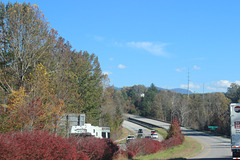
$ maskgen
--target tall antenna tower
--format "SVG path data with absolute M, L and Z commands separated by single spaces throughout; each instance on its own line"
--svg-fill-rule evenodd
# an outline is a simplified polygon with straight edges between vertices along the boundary
M 188 98 L 189 96 L 189 84 L 190 80 L 189 71 L 189 67 L 188 69 L 188 92 L 187 90 L 188 94 Z

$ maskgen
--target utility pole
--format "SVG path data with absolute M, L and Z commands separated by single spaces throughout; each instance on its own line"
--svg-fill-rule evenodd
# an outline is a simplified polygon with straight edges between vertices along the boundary
M 203 102 L 204 100 L 204 82 L 203 84 Z

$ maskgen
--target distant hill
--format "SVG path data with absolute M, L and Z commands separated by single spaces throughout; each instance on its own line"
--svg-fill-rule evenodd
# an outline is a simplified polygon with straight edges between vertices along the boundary
M 178 93 L 184 94 L 188 94 L 188 90 L 186 89 L 178 88 L 170 89 L 166 89 L 158 87 L 156 88 L 159 90 L 167 90 L 172 91 Z M 194 93 L 189 90 L 189 94 L 193 94 Z
M 186 89 L 179 88 L 175 88 L 173 89 L 169 89 L 172 91 L 183 94 L 188 94 L 188 90 Z M 189 90 L 189 94 L 193 94 L 194 93 Z
M 170 89 L 166 89 L 159 87 L 156 88 L 159 90 L 167 90 L 182 94 L 188 94 L 188 90 L 186 89 L 178 88 Z M 114 87 L 114 89 L 119 91 L 123 88 L 118 87 Z M 189 90 L 189 94 L 193 94 L 193 92 Z
M 121 91 L 122 88 L 116 87 L 114 86 L 113 88 L 114 90 Z

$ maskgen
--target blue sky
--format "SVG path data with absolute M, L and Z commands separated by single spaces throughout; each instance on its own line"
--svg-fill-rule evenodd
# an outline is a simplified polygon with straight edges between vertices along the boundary
M 183 88 L 187 89 L 189 70 L 190 89 L 196 93 L 209 92 L 226 92 L 231 83 L 236 83 L 240 84 L 239 63 L 240 65 L 240 0 L 234 0 L 229 1 L 225 0 L 123 0 L 119 1 L 107 0 L 73 0 L 69 1 L 59 0 L 36 0 L 26 1 L 18 0 L 19 3 L 28 2 L 38 5 L 52 27 L 58 31 L 59 35 L 69 41 L 73 49 L 87 51 L 98 56 L 103 72 L 109 75 L 110 83 L 116 87 L 131 86 L 141 84 L 149 87 L 152 82 L 159 87 L 170 89 L 175 88 Z M 8 1 L 3 0 L 2 2 L 7 3 Z M 17 2 L 15 0 L 9 2 Z

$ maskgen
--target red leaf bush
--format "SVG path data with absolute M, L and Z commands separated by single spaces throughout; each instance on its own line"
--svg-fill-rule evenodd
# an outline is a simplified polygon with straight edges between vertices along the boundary
M 125 157 L 132 158 L 136 155 L 138 156 L 156 153 L 160 150 L 164 150 L 172 147 L 178 145 L 182 144 L 184 137 L 181 132 L 180 127 L 178 121 L 174 119 L 168 132 L 167 139 L 161 142 L 154 140 L 146 138 L 138 138 L 127 143 L 127 151 L 119 151 L 119 147 L 109 139 L 101 139 L 93 137 L 82 138 L 74 138 L 66 139 L 59 136 L 56 136 L 47 132 L 39 131 L 29 131 L 19 132 L 4 134 L 0 134 L 0 159 L 14 160 L 27 159 L 64 159 L 75 160 L 79 159 L 84 160 L 110 160 L 120 155 L 124 155 Z
M 104 154 L 102 159 L 105 160 L 109 160 L 113 159 L 114 155 L 115 157 L 118 151 L 119 151 L 119 147 L 110 139 L 103 139 L 107 145 L 107 148 L 105 148 Z
M 130 141 L 127 145 L 127 150 L 133 153 L 133 154 L 138 156 L 143 155 L 152 154 L 158 152 L 161 148 L 162 146 L 160 142 L 158 141 L 147 138 L 137 138 L 137 139 Z
M 84 138 L 80 137 L 81 138 L 73 138 L 69 139 L 69 141 L 72 145 L 76 147 L 77 151 L 82 154 L 83 153 L 89 157 L 89 159 L 94 160 L 102 160 L 100 159 L 108 160 L 112 159 L 115 155 L 118 152 L 119 148 L 112 140 L 108 139 L 101 139 L 93 137 L 88 137 Z
M 20 132 L 5 134 L 0 135 L 0 159 L 16 160 L 23 159 L 77 159 L 77 152 L 76 148 L 69 143 L 68 143 L 67 139 L 63 139 L 62 137 L 57 136 L 48 134 L 48 132 L 35 131 L 31 131 L 29 132 Z
M 178 118 L 174 118 L 168 131 L 168 135 L 167 135 L 166 139 L 171 139 L 169 138 L 175 137 L 180 138 L 183 143 L 184 137 L 181 131 L 178 120 L 176 119 Z
M 131 157 L 136 156 L 151 154 L 155 153 L 161 150 L 165 150 L 178 145 L 182 144 L 184 140 L 184 136 L 181 132 L 178 120 L 176 119 L 174 119 L 170 126 L 166 140 L 165 140 L 161 142 L 155 140 L 144 138 L 140 138 L 133 140 L 128 143 L 127 144 L 127 151 L 120 153 L 126 157 Z M 129 152 L 129 156 L 128 155 Z
M 66 139 L 59 136 L 55 136 L 54 134 L 49 134 L 48 132 L 34 131 L 25 131 L 23 132 L 19 132 L 4 134 L 0 134 L 0 159 L 14 160 L 27 159 L 25 160 L 32 159 L 46 159 L 44 160 L 53 159 L 86 160 L 102 160 L 100 159 L 108 160 L 112 159 L 119 150 L 118 146 L 109 139 L 101 139 L 92 137 L 86 138 L 74 138 Z

